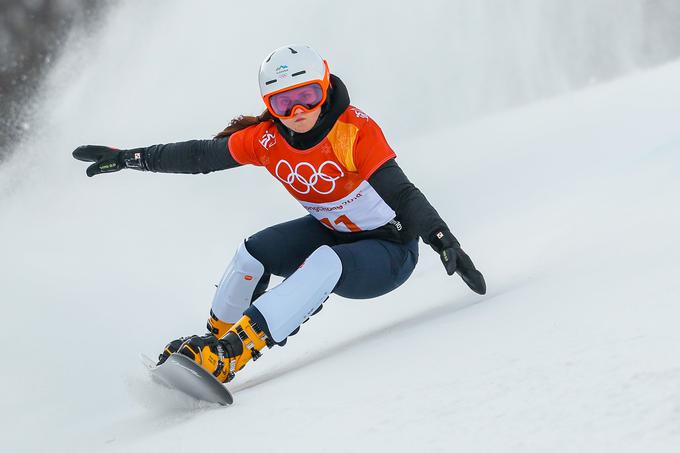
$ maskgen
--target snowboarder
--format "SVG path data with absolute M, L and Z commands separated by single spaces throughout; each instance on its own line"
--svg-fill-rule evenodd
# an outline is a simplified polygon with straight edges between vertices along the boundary
M 122 150 L 96 145 L 79 146 L 72 154 L 77 159 L 93 163 L 87 169 L 87 176 L 113 172 L 126 168 L 155 172 L 196 174 L 228 169 L 250 164 L 265 167 L 308 212 L 307 216 L 267 228 L 251 236 L 240 245 L 218 286 L 211 308 L 207 334 L 180 338 L 169 343 L 159 358 L 160 364 L 175 351 L 190 357 L 223 382 L 227 382 L 251 359 L 258 359 L 264 346 L 283 345 L 309 317 L 319 311 L 331 293 L 354 299 L 374 298 L 394 290 L 407 280 L 417 263 L 419 237 L 439 255 L 449 276 L 457 272 L 474 292 L 485 295 L 485 280 L 444 222 L 425 197 L 405 176 L 379 126 L 363 111 L 351 105 L 347 89 L 339 77 L 330 73 L 328 63 L 308 45 L 291 45 L 279 48 L 266 57 L 260 68 L 259 83 L 266 109 L 260 116 L 239 116 L 214 138 Z M 267 291 L 271 274 L 286 278 L 281 284 Z

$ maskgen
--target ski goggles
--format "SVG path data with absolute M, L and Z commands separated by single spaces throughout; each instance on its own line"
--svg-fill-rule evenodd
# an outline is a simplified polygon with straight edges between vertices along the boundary
M 325 102 L 326 96 L 326 90 L 323 89 L 321 84 L 317 82 L 312 82 L 270 94 L 264 97 L 265 104 L 273 115 L 281 119 L 288 119 L 293 117 L 293 110 L 300 106 L 304 112 L 309 112 L 315 109 Z

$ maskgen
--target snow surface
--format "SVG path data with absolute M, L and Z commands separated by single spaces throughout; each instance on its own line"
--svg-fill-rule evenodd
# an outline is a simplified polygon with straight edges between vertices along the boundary
M 0 451 L 170 452 L 249 449 L 271 451 L 658 452 L 675 452 L 680 450 L 680 355 L 678 351 L 680 232 L 680 62 L 464 124 L 391 140 L 403 167 L 449 223 L 487 279 L 489 294 L 483 298 L 468 291 L 459 279 L 447 277 L 436 255 L 423 246 L 415 275 L 399 290 L 373 301 L 352 301 L 335 297 L 285 347 L 266 351 L 262 359 L 244 369 L 230 386 L 237 402 L 226 409 L 197 404 L 151 383 L 136 354 L 158 352 L 169 338 L 202 331 L 214 288 L 240 240 L 258 229 L 305 213 L 262 169 L 245 168 L 203 176 L 153 175 L 129 171 L 87 179 L 83 166 L 70 158 L 71 147 L 90 141 L 130 146 L 208 134 L 201 111 L 174 123 L 161 124 L 155 110 L 191 109 L 180 92 L 163 103 L 132 102 L 137 96 L 149 100 L 125 72 L 101 77 L 117 65 L 95 58 L 90 70 L 72 76 L 73 86 L 53 105 L 44 135 L 12 162 L 0 168 L 1 302 L 0 335 L 5 351 L 0 378 L 2 397 Z M 132 65 L 148 57 L 146 50 L 129 54 Z M 98 111 L 110 104 L 103 127 Z M 136 75 L 151 84 L 155 78 L 146 72 Z M 116 79 L 131 91 L 115 92 Z M 218 129 L 224 121 L 211 119 L 207 126 Z

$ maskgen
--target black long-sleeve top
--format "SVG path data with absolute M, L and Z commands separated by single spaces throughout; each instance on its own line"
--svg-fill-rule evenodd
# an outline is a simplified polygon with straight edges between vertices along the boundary
M 338 233 L 340 237 L 350 235 L 355 239 L 358 235 L 405 242 L 420 237 L 428 244 L 431 233 L 448 229 L 447 225 L 422 193 L 407 177 L 394 159 L 390 159 L 379 167 L 369 178 L 368 182 L 396 214 L 395 220 L 389 224 L 372 232 L 348 233 Z M 146 170 L 167 173 L 187 173 L 191 174 L 206 173 L 233 168 L 240 166 L 228 149 L 228 137 L 209 140 L 193 140 L 184 142 L 155 145 L 135 150 L 143 152 Z M 332 88 L 318 121 L 313 130 L 307 133 L 297 134 L 289 130 L 279 121 L 275 120 L 276 126 L 289 144 L 298 149 L 308 149 L 317 144 L 326 136 L 339 116 L 349 106 L 349 97 L 342 81 L 334 75 L 330 75 Z
M 403 242 L 419 236 L 427 243 L 431 232 L 448 228 L 445 223 L 423 194 L 407 177 L 394 159 L 390 159 L 378 168 L 368 179 L 369 183 L 396 214 L 396 219 L 402 226 L 399 236 Z M 155 145 L 143 148 L 147 169 L 154 172 L 198 174 L 224 170 L 241 166 L 228 152 L 227 137 L 213 140 L 201 140 Z

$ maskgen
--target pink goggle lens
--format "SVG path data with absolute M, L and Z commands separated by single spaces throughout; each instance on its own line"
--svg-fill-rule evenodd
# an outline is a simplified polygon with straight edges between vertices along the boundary
M 313 83 L 272 95 L 269 99 L 270 104 L 275 114 L 281 116 L 290 116 L 294 107 L 299 105 L 308 109 L 312 109 L 318 106 L 321 102 L 323 98 L 323 91 L 321 86 L 317 83 Z

